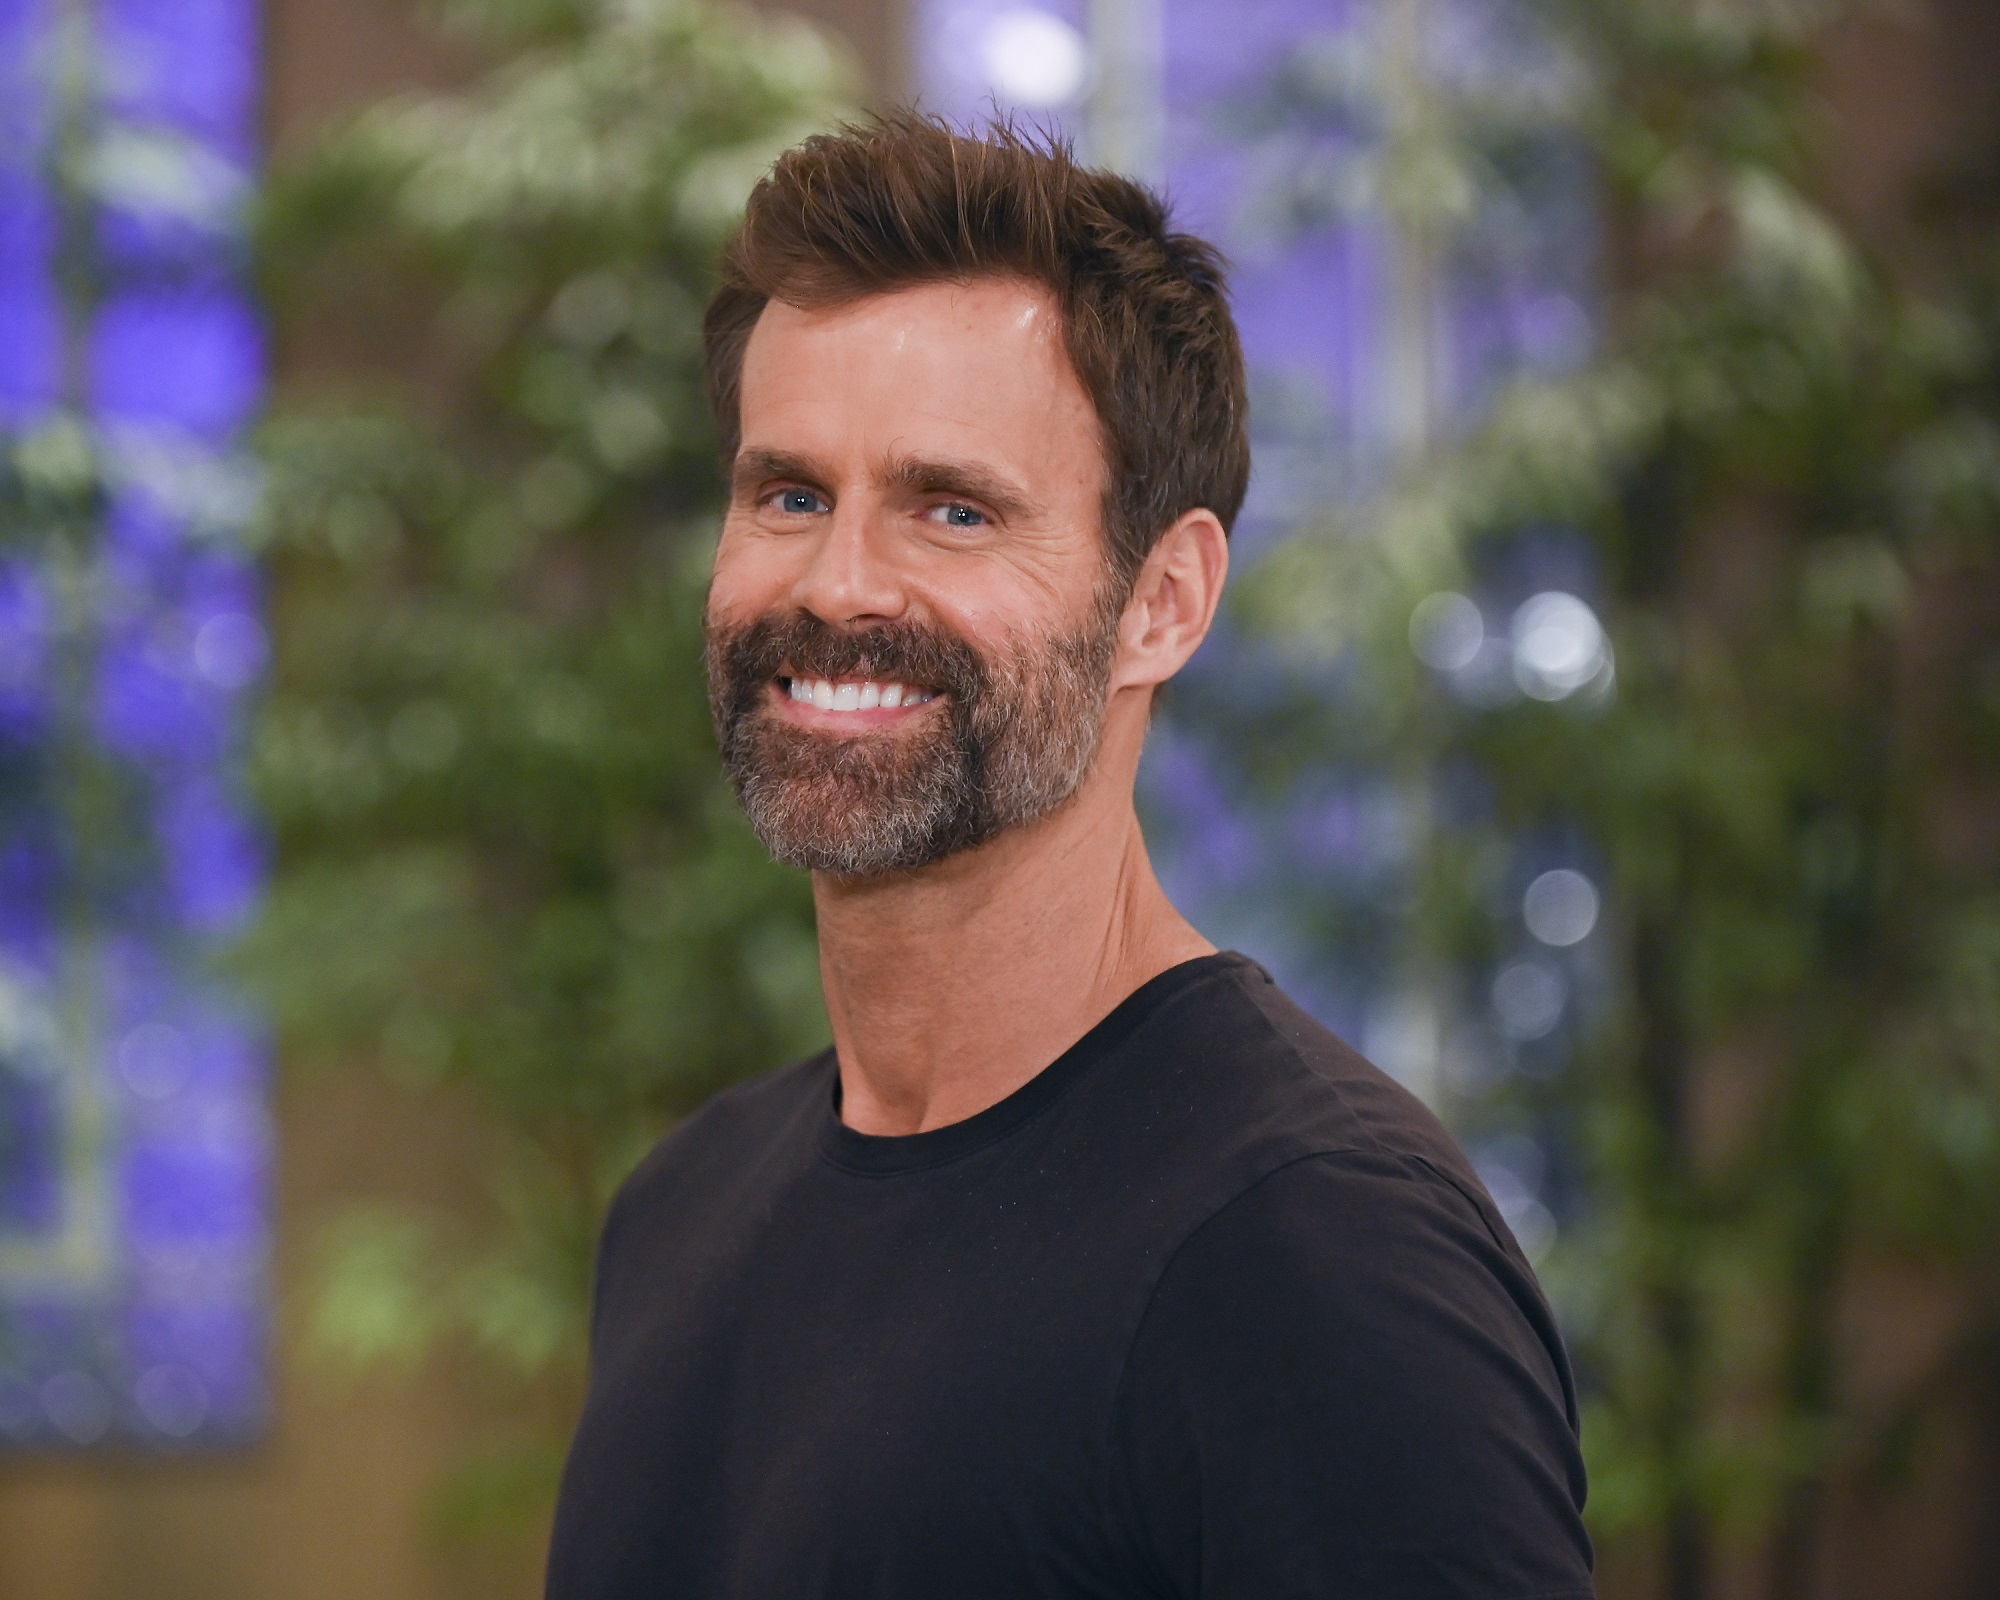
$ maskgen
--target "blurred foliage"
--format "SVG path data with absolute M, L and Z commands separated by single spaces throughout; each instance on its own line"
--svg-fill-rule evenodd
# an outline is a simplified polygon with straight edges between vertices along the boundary
M 1518 865 L 1523 839 L 1582 839 L 1606 885 L 1607 924 L 1578 973 L 1603 993 L 1567 1060 L 1457 1087 L 1451 1108 L 1463 1127 L 1529 1122 L 1556 1133 L 1582 1167 L 1564 1237 L 1545 1266 L 1584 1372 L 1595 1529 L 1655 1553 L 1671 1600 L 1698 1600 L 1748 1554 L 1771 1597 L 1805 1594 L 1834 1486 L 1863 1484 L 1906 1452 L 1926 1407 L 1966 1402 L 2000 1317 L 2000 466 L 2000 220 L 1989 170 L 1943 175 L 1922 207 L 1862 235 L 1830 201 L 1831 125 L 1812 88 L 1836 12 L 1732 0 L 1572 0 L 1545 11 L 1561 93 L 1541 104 L 1465 105 L 1434 84 L 1430 114 L 1407 118 L 1402 170 L 1456 173 L 1462 218 L 1509 203 L 1518 150 L 1557 126 L 1592 158 L 1600 197 L 1606 279 L 1597 354 L 1570 373 L 1515 381 L 1469 434 L 1436 443 L 1362 519 L 1291 541 L 1247 575 L 1238 603 L 1297 652 L 1361 663 L 1368 693 L 1335 697 L 1316 738 L 1387 750 L 1431 777 L 1420 936 L 1436 971 L 1465 974 L 1462 1015 L 1486 1013 L 1482 979 L 1523 947 Z M 1561 698 L 1480 687 L 1423 666 L 1412 652 L 1412 616 L 1426 595 L 1456 591 L 1496 604 L 1524 550 L 1553 543 L 1583 554 L 1614 655 L 1616 681 Z M 1876 1355 L 1841 1332 L 1858 1273 L 1884 1259 L 1922 1262 L 1959 1287 L 1961 1331 L 1930 1369 L 1883 1397 Z M 1452 248 L 1428 200 L 1413 225 Z
M 33 610 L 14 599 L 20 619 L 6 686 L 23 710 L 30 701 L 22 691 L 36 669 L 48 674 L 48 707 L 19 718 L 0 756 L 0 829 L 9 840 L 33 840 L 55 857 L 62 924 L 78 943 L 96 930 L 112 907 L 143 880 L 155 845 L 147 819 L 145 774 L 133 761 L 106 747 L 92 725 L 91 689 L 95 685 L 104 593 L 110 588 L 98 532 L 110 490 L 120 485 L 119 466 L 96 431 L 73 413 L 57 412 L 34 427 L 0 435 L 0 557 L 17 560 L 40 581 L 45 597 Z
M 269 562 L 276 654 L 251 772 L 278 849 L 270 904 L 238 962 L 271 1007 L 291 1061 L 355 1065 L 468 1094 L 492 1133 L 490 1213 L 482 1224 L 371 1205 L 338 1219 L 324 1239 L 316 1342 L 357 1359 L 416 1360 L 441 1340 L 469 1342 L 520 1378 L 572 1385 L 580 1372 L 592 1247 L 609 1193 L 670 1120 L 727 1080 L 815 1048 L 824 1036 L 807 882 L 773 866 L 739 819 L 714 762 L 700 667 L 700 610 L 721 488 L 699 374 L 699 320 L 722 234 L 772 155 L 841 111 L 851 78 L 826 41 L 803 25 L 673 0 L 496 0 L 454 8 L 490 67 L 463 91 L 400 98 L 368 110 L 270 183 L 261 218 L 263 263 L 281 338 L 311 347 L 310 372 L 355 375 L 285 391 L 261 441 L 269 478 L 258 533 Z M 481 1467 L 510 1496 L 547 1474 Z M 449 1523 L 476 1525 L 477 1509 L 455 1503 Z

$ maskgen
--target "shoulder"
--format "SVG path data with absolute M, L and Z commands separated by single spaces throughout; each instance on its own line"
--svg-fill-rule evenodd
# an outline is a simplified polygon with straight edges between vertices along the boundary
M 1423 1170 L 1469 1197 L 1482 1195 L 1478 1180 L 1450 1134 L 1423 1103 L 1293 1002 L 1260 966 L 1239 956 L 1218 964 L 1149 1019 L 1148 1037 L 1134 1040 L 1132 1080 L 1119 1093 L 1149 1113 L 1159 1132 L 1170 1138 L 1179 1133 L 1204 1145 L 1225 1179 L 1213 1196 L 1213 1210 L 1300 1157 L 1340 1154 L 1406 1159 L 1402 1170 Z
M 1253 963 L 1236 958 L 1213 968 L 1152 1017 L 1086 1137 L 1095 1149 L 1118 1149 L 1117 1117 L 1173 1206 L 1157 1205 L 1153 1185 L 1141 1186 L 1149 1214 L 1166 1225 L 1139 1332 L 1140 1344 L 1165 1356 L 1212 1338 L 1244 1349 L 1282 1324 L 1324 1352 L 1346 1341 L 1408 1341 L 1464 1335 L 1477 1345 L 1504 1337 L 1511 1365 L 1553 1396 L 1558 1416 L 1573 1421 L 1574 1403 L 1560 1342 L 1531 1268 L 1456 1142 L 1428 1108 L 1297 1006 Z
M 1300 1157 L 1267 1173 L 1190 1231 L 1157 1282 L 1139 1337 L 1151 1356 L 1170 1364 L 1187 1356 L 1203 1362 L 1205 1344 L 1309 1348 L 1316 1360 L 1350 1360 L 1379 1379 L 1404 1370 L 1427 1384 L 1439 1375 L 1425 1366 L 1448 1356 L 1510 1383 L 1526 1382 L 1572 1426 L 1574 1410 L 1567 1365 L 1549 1310 L 1527 1262 L 1485 1193 L 1420 1155 L 1379 1149 L 1326 1151 Z
M 1349 1149 L 1304 1156 L 1270 1172 L 1190 1233 L 1161 1276 L 1129 1353 L 1113 1422 L 1130 1525 L 1152 1564 L 1183 1592 L 1539 1597 L 1589 1594 L 1590 1554 L 1580 1515 L 1584 1489 L 1572 1384 L 1555 1326 L 1530 1271 L 1488 1203 L 1415 1155 Z

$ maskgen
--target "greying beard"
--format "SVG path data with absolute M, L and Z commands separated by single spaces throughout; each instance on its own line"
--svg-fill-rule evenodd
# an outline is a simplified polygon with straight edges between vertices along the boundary
M 964 640 L 937 627 L 900 622 L 850 633 L 807 615 L 765 617 L 733 630 L 709 627 L 706 654 L 710 697 L 725 768 L 753 829 L 778 861 L 819 871 L 855 877 L 922 868 L 1057 810 L 1074 795 L 1094 765 L 1105 719 L 1122 597 L 1106 584 L 1081 630 L 984 660 Z M 768 706 L 768 691 L 781 670 L 827 678 L 863 676 L 923 685 L 943 695 L 916 730 L 839 737 L 788 726 Z

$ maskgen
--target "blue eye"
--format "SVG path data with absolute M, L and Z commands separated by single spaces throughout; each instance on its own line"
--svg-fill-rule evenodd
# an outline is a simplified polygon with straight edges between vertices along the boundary
M 785 513 L 795 515 L 809 515 L 824 509 L 824 504 L 817 495 L 810 491 L 795 488 L 779 491 L 775 498 L 779 509 Z
M 947 503 L 933 508 L 929 515 L 934 519 L 956 528 L 972 528 L 986 525 L 988 519 L 974 507 L 960 503 Z

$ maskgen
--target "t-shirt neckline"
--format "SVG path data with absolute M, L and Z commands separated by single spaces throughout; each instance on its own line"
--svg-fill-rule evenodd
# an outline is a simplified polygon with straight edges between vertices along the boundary
M 1139 986 L 1047 1067 L 1002 1100 L 958 1122 L 911 1135 L 870 1135 L 849 1127 L 840 1120 L 838 1062 L 829 1050 L 830 1080 L 818 1145 L 822 1155 L 838 1167 L 864 1176 L 887 1176 L 930 1168 L 956 1161 L 1010 1134 L 1055 1102 L 1165 1004 L 1214 974 L 1257 965 L 1247 957 L 1232 951 L 1219 951 L 1176 964 Z

